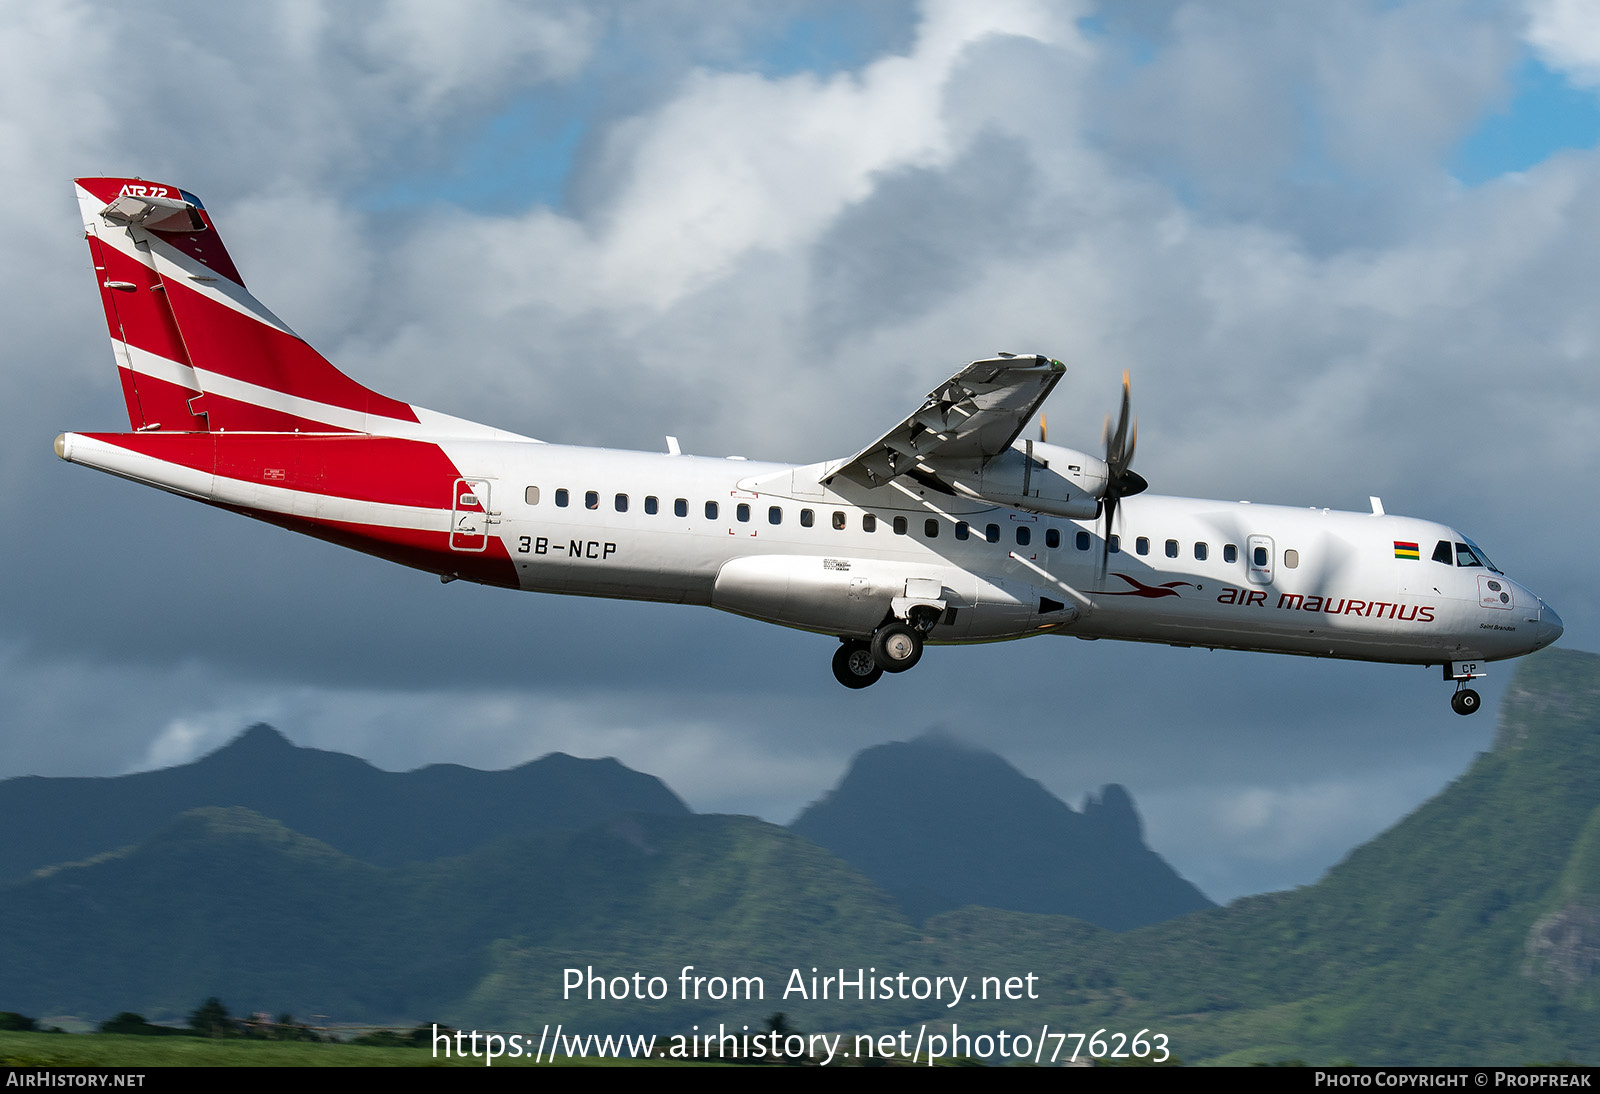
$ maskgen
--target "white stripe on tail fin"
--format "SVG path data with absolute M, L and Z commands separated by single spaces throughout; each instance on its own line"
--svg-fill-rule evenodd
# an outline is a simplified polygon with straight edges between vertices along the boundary
M 417 408 L 373 391 L 340 372 L 250 294 L 200 200 L 175 187 L 127 178 L 76 179 L 77 194 L 133 429 L 165 431 L 356 432 L 403 436 L 467 436 L 512 438 L 513 434 Z

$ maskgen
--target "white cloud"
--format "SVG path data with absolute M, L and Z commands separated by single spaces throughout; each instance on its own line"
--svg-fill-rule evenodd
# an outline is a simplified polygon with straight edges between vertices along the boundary
M 448 98 L 492 93 L 511 83 L 523 87 L 543 81 L 569 79 L 583 69 L 597 38 L 598 22 L 578 4 L 548 3 L 536 7 L 503 0 L 459 0 L 446 6 L 424 0 L 389 0 L 363 21 L 362 36 L 375 69 L 384 73 L 405 108 L 428 110 Z
M 1526 38 L 1549 66 L 1563 72 L 1575 85 L 1600 88 L 1600 10 L 1585 0 L 1525 0 L 1524 6 L 1528 17 Z

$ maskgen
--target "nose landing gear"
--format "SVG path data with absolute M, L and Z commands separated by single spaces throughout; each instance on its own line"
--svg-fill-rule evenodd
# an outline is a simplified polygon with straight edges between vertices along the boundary
M 1465 716 L 1475 713 L 1481 705 L 1481 698 L 1478 692 L 1467 685 L 1471 680 L 1486 675 L 1480 662 L 1460 662 L 1446 662 L 1443 667 L 1444 679 L 1456 681 L 1457 689 L 1450 701 L 1452 709 L 1459 715 Z

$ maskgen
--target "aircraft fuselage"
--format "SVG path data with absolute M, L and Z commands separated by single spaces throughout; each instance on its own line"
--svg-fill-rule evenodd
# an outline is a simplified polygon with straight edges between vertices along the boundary
M 537 592 L 705 605 L 779 624 L 848 637 L 868 638 L 883 620 L 891 598 L 910 595 L 945 604 L 926 641 L 944 643 L 1004 640 L 1044 633 L 1407 663 L 1493 660 L 1532 652 L 1559 635 L 1560 621 L 1538 596 L 1455 546 L 1471 542 L 1449 526 L 1408 517 L 1145 495 L 1124 500 L 1104 576 L 1097 521 L 1064 519 L 973 502 L 910 482 L 868 489 L 837 478 L 830 488 L 816 481 L 825 468 L 512 441 L 425 442 L 354 434 L 70 434 L 62 440 L 64 457 L 448 577 Z

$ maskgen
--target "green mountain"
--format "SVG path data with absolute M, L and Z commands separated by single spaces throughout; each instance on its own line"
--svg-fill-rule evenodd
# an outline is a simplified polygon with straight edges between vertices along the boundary
M 207 808 L 188 813 L 143 845 L 48 871 L 5 891 L 0 908 L 0 985 L 7 1010 L 101 1018 L 129 1008 L 156 1020 L 181 1018 L 206 996 L 219 995 L 238 1009 L 334 1016 L 338 1021 L 410 1023 L 431 1020 L 504 1029 L 538 1021 L 592 1019 L 598 1028 L 649 1030 L 660 1024 L 735 1013 L 754 1023 L 778 1007 L 732 1007 L 713 996 L 715 984 L 685 1003 L 676 978 L 686 963 L 708 978 L 763 977 L 775 986 L 790 967 L 817 954 L 864 964 L 911 943 L 915 933 L 883 894 L 828 853 L 770 824 L 744 817 L 635 815 L 586 830 L 507 839 L 464 856 L 388 869 L 364 863 L 247 810 Z M 673 980 L 672 1006 L 563 995 L 567 970 L 592 968 L 606 979 L 643 969 Z

